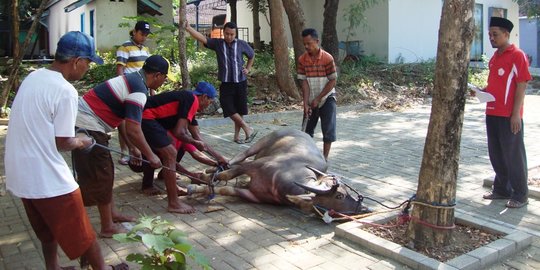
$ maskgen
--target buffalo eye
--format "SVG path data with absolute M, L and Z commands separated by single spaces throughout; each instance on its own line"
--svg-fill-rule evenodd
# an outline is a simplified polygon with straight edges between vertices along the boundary
M 342 193 L 337 193 L 337 195 L 335 197 L 336 199 L 341 200 L 345 197 L 344 196 Z

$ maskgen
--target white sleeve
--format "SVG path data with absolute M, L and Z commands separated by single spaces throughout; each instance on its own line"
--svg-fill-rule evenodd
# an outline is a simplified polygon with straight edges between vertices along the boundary
M 78 98 L 76 90 L 72 86 L 71 89 L 65 92 L 66 94 L 62 95 L 58 100 L 57 106 L 53 116 L 53 120 L 55 132 L 55 137 L 75 137 L 75 124 L 78 108 Z

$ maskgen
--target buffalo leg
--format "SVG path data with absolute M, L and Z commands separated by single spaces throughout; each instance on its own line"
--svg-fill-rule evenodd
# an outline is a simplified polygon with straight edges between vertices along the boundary
M 219 195 L 226 196 L 234 196 L 239 197 L 245 200 L 256 203 L 261 203 L 250 191 L 246 189 L 233 187 L 229 186 L 223 186 L 221 187 L 215 187 L 214 192 Z M 210 190 L 207 186 L 189 184 L 188 189 L 189 194 L 201 193 L 204 194 L 209 194 Z

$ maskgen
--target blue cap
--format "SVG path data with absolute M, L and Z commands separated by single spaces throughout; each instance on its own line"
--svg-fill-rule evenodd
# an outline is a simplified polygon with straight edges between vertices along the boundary
M 56 54 L 66 57 L 75 57 L 86 58 L 98 64 L 103 64 L 103 60 L 96 53 L 94 41 L 92 37 L 87 34 L 83 33 L 79 31 L 70 31 L 62 36 L 58 42 L 57 47 Z
M 197 83 L 196 88 L 193 92 L 195 95 L 206 95 L 210 98 L 212 99 L 216 97 L 217 95 L 217 93 L 215 87 L 210 83 L 203 81 Z

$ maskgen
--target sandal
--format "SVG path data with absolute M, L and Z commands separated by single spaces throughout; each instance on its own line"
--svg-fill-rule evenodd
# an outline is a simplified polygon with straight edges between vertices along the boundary
M 510 196 L 504 196 L 496 193 L 492 191 L 489 192 L 483 195 L 483 199 L 491 200 L 506 199 L 510 199 Z
M 520 208 L 528 204 L 528 200 L 524 201 L 526 202 L 522 202 L 512 199 L 511 199 L 504 205 L 508 208 Z
M 245 140 L 245 143 L 251 143 L 258 133 L 258 131 L 257 130 L 253 130 L 253 131 L 249 137 Z
M 246 142 L 244 140 L 240 139 L 235 139 L 234 142 L 238 144 L 245 144 Z

